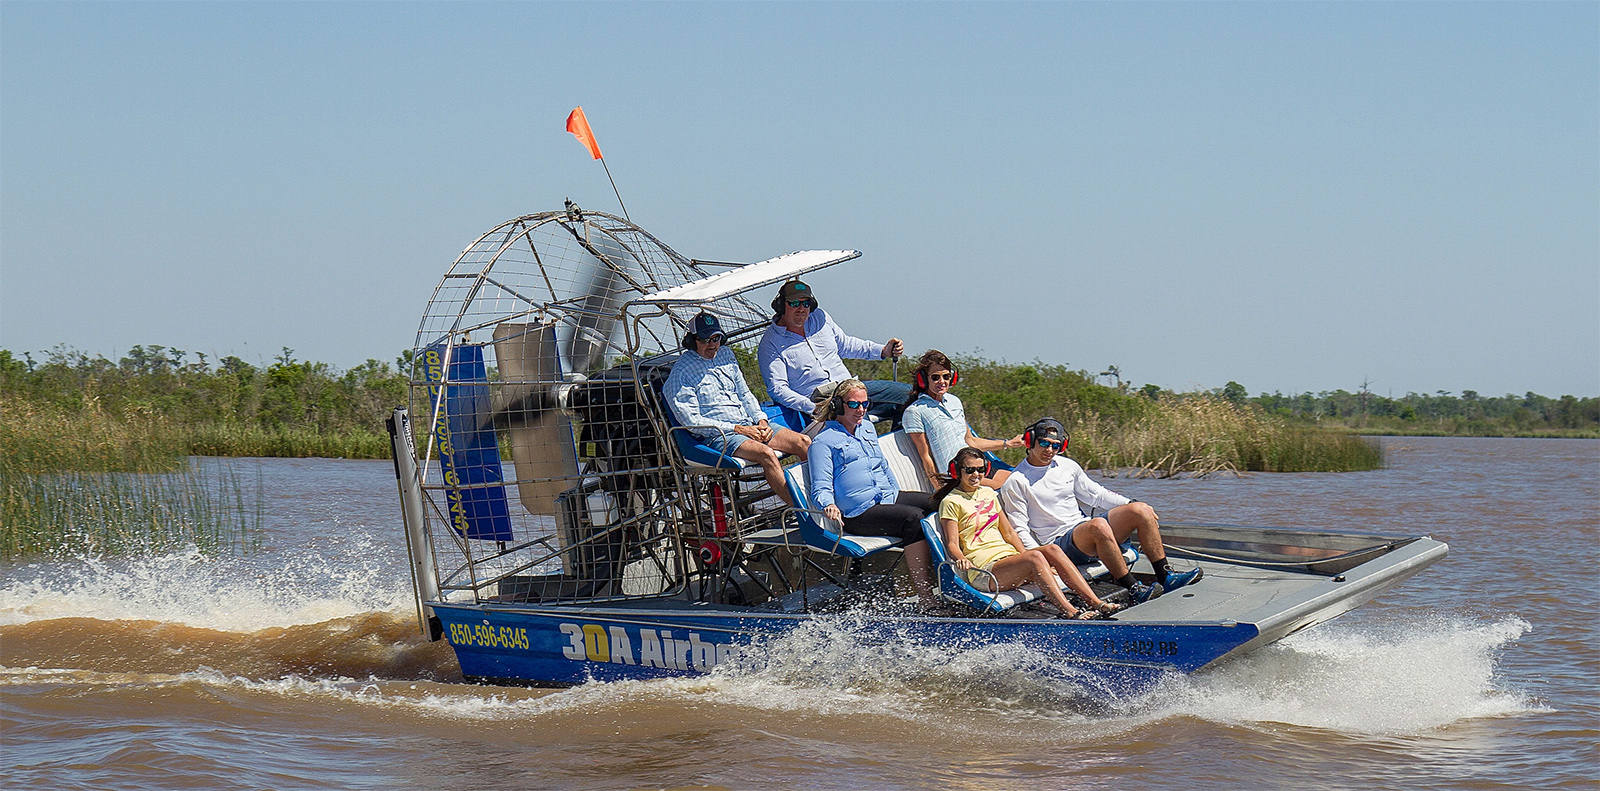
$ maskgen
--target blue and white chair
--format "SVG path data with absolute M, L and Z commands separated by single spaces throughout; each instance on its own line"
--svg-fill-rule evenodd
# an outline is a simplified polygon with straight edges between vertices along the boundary
M 788 537 L 794 544 L 828 554 L 858 559 L 899 547 L 901 542 L 897 539 L 881 536 L 855 536 L 844 532 L 842 524 L 828 516 L 812 502 L 809 490 L 809 466 L 801 462 L 785 469 L 785 476 L 789 492 L 794 503 L 792 535 Z

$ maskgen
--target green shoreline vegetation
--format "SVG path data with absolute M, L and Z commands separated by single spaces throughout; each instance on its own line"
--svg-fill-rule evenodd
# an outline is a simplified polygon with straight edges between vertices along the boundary
M 288 348 L 266 366 L 159 346 L 136 346 L 116 362 L 57 346 L 41 362 L 0 349 L 0 495 L 0 555 L 115 553 L 193 545 L 209 551 L 249 545 L 259 522 L 245 487 L 227 465 L 197 466 L 188 456 L 389 458 L 383 419 L 408 395 L 402 355 L 393 364 L 373 359 L 348 370 L 296 359 Z M 976 431 L 986 436 L 1011 436 L 1040 415 L 1054 415 L 1072 430 L 1071 456 L 1087 467 L 1119 474 L 1163 476 L 1219 473 L 1371 470 L 1383 466 L 1382 450 L 1368 434 L 1600 437 L 1600 398 L 1512 396 L 1484 398 L 1470 392 L 1385 398 L 1365 391 L 1251 397 L 1236 382 L 1214 391 L 1181 393 L 1122 383 L 1115 369 L 1100 375 L 1045 363 L 1017 364 L 960 356 L 960 394 Z M 847 361 L 853 372 L 866 378 L 890 378 L 890 362 Z M 741 352 L 741 362 L 759 398 L 765 395 L 751 355 Z M 900 376 L 909 376 L 910 362 L 902 359 Z
M 260 542 L 260 485 L 249 490 L 229 463 L 200 464 L 190 460 L 181 436 L 159 417 L 137 413 L 113 417 L 92 400 L 74 412 L 6 396 L 0 404 L 0 512 L 0 560 L 37 556 L 73 557 L 154 554 L 191 548 L 210 555 L 254 548 Z
M 1177 393 L 1150 385 L 1100 384 L 1102 375 L 1039 362 L 1017 364 L 959 356 L 963 379 L 958 389 L 976 429 L 994 436 L 1008 435 L 1040 415 L 1053 414 L 1074 429 L 1073 456 L 1093 468 L 1176 472 L 1370 469 L 1373 463 L 1345 453 L 1349 440 L 1329 440 L 1329 435 L 1371 434 L 1600 437 L 1600 398 L 1525 396 L 1482 397 L 1471 391 L 1390 398 L 1362 391 L 1250 397 L 1237 382 L 1212 391 Z M 0 349 L 0 402 L 13 417 L 25 408 L 76 419 L 45 422 L 60 427 L 59 447 L 77 447 L 116 430 L 141 439 L 116 452 L 133 455 L 123 458 L 74 450 L 81 471 L 172 470 L 184 455 L 388 459 L 389 443 L 382 424 L 392 407 L 405 402 L 404 352 L 393 363 L 371 359 L 344 372 L 324 363 L 297 360 L 287 348 L 265 367 L 230 356 L 219 359 L 161 346 L 135 346 L 117 362 L 58 346 L 41 362 Z M 870 378 L 890 378 L 889 361 L 846 361 L 853 373 Z M 741 351 L 741 361 L 757 397 L 766 396 L 751 356 Z M 900 376 L 909 376 L 910 362 L 902 358 Z
M 1454 397 L 1444 390 L 1431 395 L 1411 393 L 1399 398 L 1380 396 L 1363 389 L 1353 393 L 1342 390 L 1290 396 L 1264 393 L 1246 400 L 1264 411 L 1308 426 L 1367 435 L 1600 438 L 1600 398 L 1580 398 L 1570 395 L 1552 398 L 1528 392 L 1521 396 L 1484 397 L 1469 389 Z M 1234 401 L 1242 401 L 1243 387 L 1232 381 L 1217 394 Z

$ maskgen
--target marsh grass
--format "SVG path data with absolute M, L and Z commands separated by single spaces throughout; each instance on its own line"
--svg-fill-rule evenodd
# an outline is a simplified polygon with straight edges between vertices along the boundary
M 183 434 L 158 417 L 137 414 L 121 418 L 104 413 L 92 402 L 76 413 L 7 398 L 0 405 L 0 503 L 0 557 L 157 554 L 191 546 L 209 554 L 253 549 L 260 540 L 260 481 L 249 487 L 230 462 L 189 460 Z
M 1135 476 L 1168 477 L 1185 474 L 1205 475 L 1251 471 L 1274 472 L 1345 471 L 1378 469 L 1384 462 L 1378 443 L 1367 438 L 1286 425 L 1253 409 L 1202 394 L 1160 403 L 1147 415 L 1123 425 L 1109 424 L 1095 414 L 1073 414 L 1067 424 L 1073 433 L 1073 457 L 1086 467 L 1120 471 Z
M 114 415 L 100 408 L 98 401 L 91 398 L 82 409 L 69 411 L 45 404 L 14 397 L 0 397 L 0 464 L 6 472 L 28 473 L 66 471 L 91 472 L 172 472 L 181 468 L 186 451 L 181 434 L 161 417 L 136 411 L 126 415 Z
M 260 497 L 247 495 L 247 488 L 233 465 L 195 463 L 173 473 L 123 473 L 89 472 L 18 473 L 8 468 L 0 502 L 0 555 L 5 559 L 36 556 L 59 557 L 153 555 L 191 547 L 210 555 L 257 549 L 260 539 Z
M 204 424 L 187 428 L 183 433 L 183 444 L 192 455 L 310 458 L 386 459 L 390 457 L 390 439 L 387 435 L 363 430 L 354 430 L 337 434 L 320 432 L 314 429 L 295 429 L 287 428 L 267 429 L 257 426 L 234 424 Z

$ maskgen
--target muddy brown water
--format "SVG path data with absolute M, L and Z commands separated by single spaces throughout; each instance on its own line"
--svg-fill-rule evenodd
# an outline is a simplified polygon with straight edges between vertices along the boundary
M 7 788 L 69 789 L 854 788 L 1595 788 L 1600 751 L 1600 643 L 1595 552 L 1600 546 L 1600 440 L 1385 439 L 1391 466 L 1368 473 L 1263 475 L 1195 480 L 1104 479 L 1111 488 L 1154 504 L 1163 519 L 1430 534 L 1451 544 L 1451 556 L 1367 606 L 1250 655 L 1110 706 L 1086 707 L 1074 692 L 1028 671 L 1035 658 L 1008 646 L 974 652 L 939 645 L 872 648 L 854 639 L 848 625 L 820 623 L 785 640 L 783 658 L 760 669 L 696 679 L 592 685 L 557 691 L 464 686 L 449 648 L 416 636 L 390 463 L 317 460 L 233 461 L 261 475 L 268 499 L 266 548 L 250 557 L 214 561 L 184 553 L 142 560 L 21 563 L 0 568 L 0 783 Z

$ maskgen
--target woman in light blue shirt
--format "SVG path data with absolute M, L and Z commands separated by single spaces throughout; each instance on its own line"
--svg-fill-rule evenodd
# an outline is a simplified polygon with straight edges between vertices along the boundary
M 951 462 L 962 448 L 970 447 L 983 452 L 997 452 L 1003 449 L 1024 447 L 1021 434 L 1006 440 L 980 438 L 973 433 L 965 417 L 963 404 L 950 390 L 958 379 L 958 374 L 949 358 L 938 350 L 930 350 L 922 355 L 913 374 L 913 399 L 904 412 L 902 423 L 917 452 L 924 474 L 936 490 L 945 484 Z M 1005 470 L 994 470 L 979 483 L 998 490 L 1010 473 Z
M 871 405 L 865 384 L 854 378 L 840 382 L 832 397 L 817 409 L 817 418 L 825 423 L 811 443 L 808 460 L 813 501 L 830 518 L 840 521 L 848 534 L 893 537 L 901 540 L 914 588 L 924 606 L 934 604 L 931 556 L 921 528 L 922 518 L 934 510 L 934 503 L 928 493 L 900 492 L 880 449 L 874 425 L 865 419 Z

